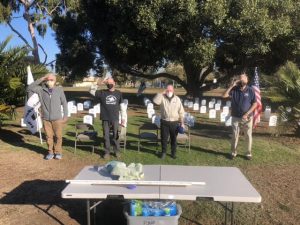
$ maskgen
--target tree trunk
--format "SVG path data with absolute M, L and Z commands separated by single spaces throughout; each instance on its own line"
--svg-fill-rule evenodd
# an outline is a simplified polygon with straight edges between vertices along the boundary
M 197 82 L 194 78 L 194 75 L 187 75 L 187 86 L 185 88 L 187 92 L 187 95 L 193 97 L 199 97 L 201 95 L 200 90 L 200 84 L 198 80 Z
M 33 22 L 31 20 L 29 13 L 29 8 L 27 7 L 25 7 L 25 12 L 24 16 L 26 21 L 27 21 L 28 26 L 28 30 L 30 34 L 32 40 L 33 46 L 32 53 L 34 58 L 34 62 L 35 64 L 39 64 L 40 62 L 38 47 L 37 39 L 36 39 L 34 27 Z
M 186 85 L 184 88 L 186 89 L 188 97 L 189 96 L 194 97 L 198 97 L 201 95 L 200 92 L 200 85 L 202 85 L 199 80 L 200 70 L 195 68 L 189 64 L 188 63 L 184 63 L 184 67 L 186 74 Z

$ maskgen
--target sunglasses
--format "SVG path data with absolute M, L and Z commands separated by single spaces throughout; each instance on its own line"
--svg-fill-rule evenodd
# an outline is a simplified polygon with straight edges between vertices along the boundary
M 48 81 L 56 81 L 53 79 L 48 79 Z

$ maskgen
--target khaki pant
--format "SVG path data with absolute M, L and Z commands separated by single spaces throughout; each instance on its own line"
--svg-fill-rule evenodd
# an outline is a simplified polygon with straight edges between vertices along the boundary
M 237 148 L 239 137 L 240 129 L 242 129 L 243 130 L 247 140 L 247 154 L 253 155 L 252 154 L 252 131 L 253 121 L 253 117 L 249 117 L 251 118 L 247 121 L 243 121 L 242 118 L 234 117 L 232 117 L 232 128 L 233 132 L 231 142 L 231 149 L 232 153 L 236 154 L 237 152 Z
M 57 154 L 61 154 L 62 152 L 62 131 L 63 125 L 62 120 L 51 121 L 43 120 L 44 128 L 45 131 L 48 148 L 48 153 L 53 154 L 53 153 Z M 54 136 L 55 138 L 55 143 L 54 140 Z

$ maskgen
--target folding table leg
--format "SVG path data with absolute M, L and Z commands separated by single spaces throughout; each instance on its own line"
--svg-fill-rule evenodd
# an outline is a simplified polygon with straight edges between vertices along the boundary
M 232 201 L 231 206 L 231 225 L 235 224 L 234 223 L 234 204 Z
M 91 225 L 90 210 L 90 201 L 91 200 L 87 199 L 87 225 Z
M 227 220 L 228 208 L 228 204 L 226 201 L 225 206 L 225 223 L 223 224 L 227 225 Z
M 96 223 L 96 205 L 93 209 L 93 224 L 95 225 Z
M 234 225 L 234 203 L 232 202 L 230 203 L 226 202 L 225 205 L 219 202 L 219 204 L 220 204 L 224 207 L 225 215 L 225 219 L 224 224 L 227 225 L 228 219 L 230 220 L 230 224 L 233 225 Z M 229 219 L 228 214 L 228 212 L 230 217 Z

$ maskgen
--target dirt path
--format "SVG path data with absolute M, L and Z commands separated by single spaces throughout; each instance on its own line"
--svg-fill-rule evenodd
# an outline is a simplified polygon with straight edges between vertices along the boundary
M 0 141 L 1 150 L 0 157 L 0 172 L 1 176 L 0 193 L 1 200 L 0 211 L 0 224 L 6 225 L 11 224 L 68 224 L 81 224 L 84 217 L 84 213 L 78 214 L 81 210 L 78 208 L 81 203 L 79 205 L 69 204 L 60 198 L 60 192 L 65 186 L 64 180 L 74 177 L 83 166 L 89 164 L 93 164 L 92 160 L 89 162 L 71 157 L 65 153 L 65 159 L 61 161 L 51 160 L 53 161 L 45 161 L 42 154 L 31 151 L 18 150 L 17 148 L 11 149 L 11 147 Z M 72 215 L 75 211 L 77 215 Z

